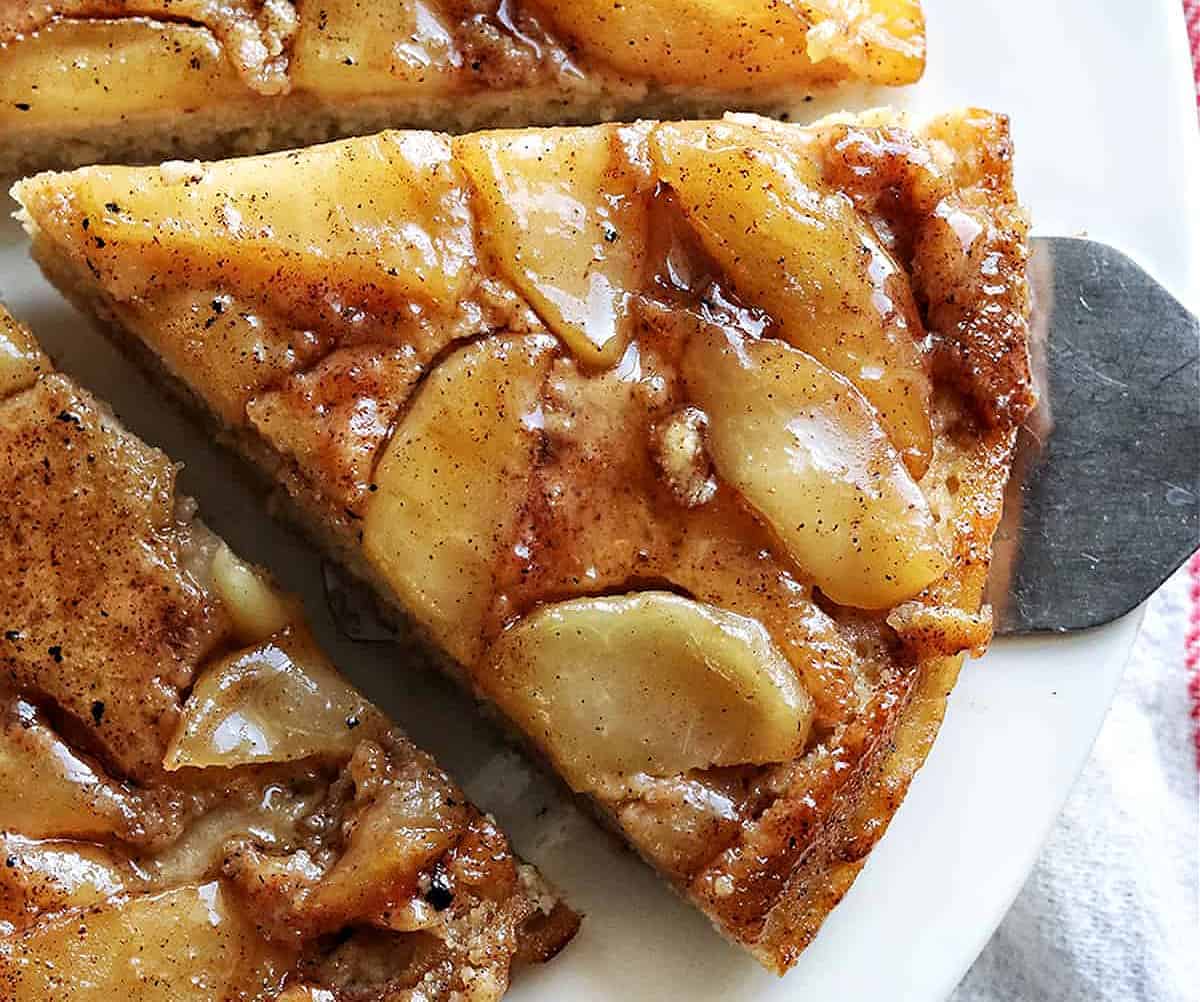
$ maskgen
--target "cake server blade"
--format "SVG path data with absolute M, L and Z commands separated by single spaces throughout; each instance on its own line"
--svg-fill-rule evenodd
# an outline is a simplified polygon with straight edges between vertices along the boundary
M 1200 322 L 1134 261 L 1112 247 L 1085 239 L 1052 237 L 1035 239 L 1030 273 L 1034 292 L 1033 357 L 1041 402 L 1021 432 L 987 590 L 999 636 L 1080 630 L 1110 622 L 1137 607 L 1200 545 Z

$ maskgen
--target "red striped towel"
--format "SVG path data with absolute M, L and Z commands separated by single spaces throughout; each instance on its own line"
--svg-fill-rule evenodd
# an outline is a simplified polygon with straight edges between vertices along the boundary
M 1191 576 L 1191 614 L 1186 640 L 1185 652 L 1193 726 L 1193 736 L 1195 744 L 1197 767 L 1200 768 L 1200 552 L 1192 558 L 1189 565 Z M 1194 67 L 1198 109 L 1200 109 L 1200 0 L 1184 0 L 1185 15 Z
M 1197 767 L 1200 768 L 1200 552 L 1192 557 L 1189 565 L 1191 577 L 1190 597 L 1191 603 L 1190 621 L 1186 638 L 1185 659 L 1189 677 L 1189 692 L 1191 700 L 1191 717 L 1193 724 L 1193 738 L 1196 750 Z
M 1184 0 L 1185 15 L 1196 77 L 1198 106 L 1200 104 L 1200 0 Z

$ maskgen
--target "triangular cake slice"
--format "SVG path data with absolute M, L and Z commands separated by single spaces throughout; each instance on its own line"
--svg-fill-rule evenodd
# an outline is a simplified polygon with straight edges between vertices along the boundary
M 28 180 L 16 187 L 37 258 L 53 281 L 213 416 L 229 439 L 286 488 L 310 531 L 446 656 L 451 671 L 502 716 L 723 931 L 774 970 L 787 969 L 846 890 L 894 812 L 935 735 L 964 653 L 987 646 L 991 622 L 980 601 L 1017 426 L 1030 406 L 1026 219 L 1013 194 L 1007 121 L 968 110 L 916 127 L 884 112 L 802 128 L 755 119 L 470 134 L 392 133 L 263 158 L 152 168 L 93 168 Z
M 0 0 L 0 179 L 45 168 L 109 161 L 154 162 L 168 157 L 223 156 L 266 151 L 400 126 L 462 131 L 485 126 L 584 123 L 652 115 L 690 117 L 733 109 L 762 111 L 793 107 L 810 95 L 844 82 L 897 85 L 915 82 L 925 67 L 924 21 L 918 0 L 545 0 L 319 0 L 41 0 Z
M 102 404 L 51 367 L 33 340 L 0 308 L 0 856 L 0 997 L 23 1002 L 125 998 L 169 1002 L 332 1002 L 336 999 L 499 999 L 515 962 L 547 960 L 572 936 L 578 921 L 531 867 L 515 859 L 504 836 L 435 765 L 341 677 L 313 643 L 298 604 L 235 555 L 195 517 L 192 502 L 174 494 L 175 465 L 125 430 Z

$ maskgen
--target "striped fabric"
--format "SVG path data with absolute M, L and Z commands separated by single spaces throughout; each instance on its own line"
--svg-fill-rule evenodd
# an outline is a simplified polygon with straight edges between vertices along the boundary
M 1190 596 L 1191 604 L 1185 652 L 1187 670 L 1197 767 L 1200 769 L 1200 552 L 1190 560 L 1189 568 L 1191 579 Z M 1184 0 L 1185 15 L 1194 67 L 1198 109 L 1200 109 L 1200 0 Z
M 1197 103 L 1200 108 L 1200 0 L 1184 0 L 1185 16 L 1193 60 L 1195 76 L 1197 87 Z

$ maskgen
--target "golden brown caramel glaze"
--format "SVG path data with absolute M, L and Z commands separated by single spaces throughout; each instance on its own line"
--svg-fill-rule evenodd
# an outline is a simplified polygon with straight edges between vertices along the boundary
M 0 400 L 32 385 L 42 371 L 48 371 L 50 364 L 32 337 L 5 312 L 0 311 Z
M 458 131 L 490 125 L 530 126 L 697 113 L 732 107 L 766 111 L 845 81 L 899 86 L 919 80 L 924 68 L 924 21 L 917 0 L 652 0 L 615 6 L 605 0 L 407 0 L 378 4 L 346 0 L 0 0 L 0 177 L 89 162 L 150 162 L 171 157 L 220 156 L 290 147 L 392 127 L 423 127 Z
M 348 508 L 360 507 L 370 483 L 379 446 L 385 440 L 407 396 L 421 374 L 422 366 L 409 349 L 368 344 L 334 351 L 312 368 L 294 373 L 280 388 L 267 390 L 247 401 L 246 414 L 260 434 L 282 453 L 293 456 L 301 466 L 327 472 L 318 488 L 331 497 L 340 497 Z M 316 412 L 326 417 L 319 440 L 302 431 L 304 418 Z
M 443 299 L 389 278 L 386 259 L 360 253 L 374 227 L 369 213 L 338 213 L 312 254 L 283 259 L 275 276 L 293 290 L 254 292 L 233 248 L 260 249 L 277 227 L 271 203 L 241 201 L 246 238 L 154 170 L 86 170 L 18 185 L 40 260 L 53 280 L 118 331 L 148 345 L 170 376 L 223 419 L 245 450 L 286 485 L 321 539 L 456 660 L 462 678 L 525 723 L 525 738 L 621 827 L 635 847 L 770 969 L 786 970 L 848 887 L 929 750 L 964 653 L 987 645 L 990 617 L 979 607 L 1016 428 L 1029 406 L 1025 219 L 1012 192 L 1011 156 L 1004 119 L 971 110 L 919 128 L 883 112 L 801 128 L 755 119 L 457 137 L 436 203 L 465 185 L 473 224 L 424 208 L 404 231 L 413 248 L 438 248 L 453 234 L 459 270 L 442 283 Z M 311 354 L 257 367 L 251 396 L 238 361 L 265 331 L 309 330 L 316 314 L 295 307 L 319 260 L 332 285 L 353 274 L 359 294 L 323 312 Z M 175 306 L 193 273 L 209 295 L 236 295 L 239 312 L 259 318 L 254 336 L 206 338 L 196 316 Z M 292 154 L 284 185 L 334 191 L 347 150 Z M 679 659 L 679 622 L 720 629 L 688 688 L 652 657 Z M 216 167 L 213 198 L 245 191 L 266 160 Z M 640 739 L 615 723 L 638 719 L 670 690 L 661 733 Z M 597 708 L 586 723 L 562 709 L 571 668 L 586 673 L 575 692 Z M 107 199 L 132 192 L 156 212 L 130 221 L 103 211 Z M 365 374 L 408 349 L 419 362 L 390 384 Z M 738 728 L 769 706 L 770 753 Z M 577 643 L 552 631 L 590 638 L 556 667 L 538 656 Z M 422 325 L 394 325 L 386 350 L 380 329 L 410 311 Z M 360 405 L 367 437 L 346 439 Z M 629 673 L 631 643 L 650 657 Z M 803 747 L 785 752 L 787 728 Z M 291 219 L 275 245 L 294 240 Z
M 2 647 L 0 666 L 0 997 L 36 1002 L 112 997 L 267 1000 L 312 987 L 322 999 L 499 999 L 515 962 L 546 961 L 572 936 L 579 921 L 529 867 L 514 859 L 505 837 L 438 769 L 341 678 L 315 647 L 296 603 L 277 594 L 258 572 L 237 560 L 174 496 L 175 466 L 125 431 L 104 408 L 49 365 L 27 333 L 0 308 L 0 353 L 15 374 L 0 405 L 5 468 L 0 538 Z

